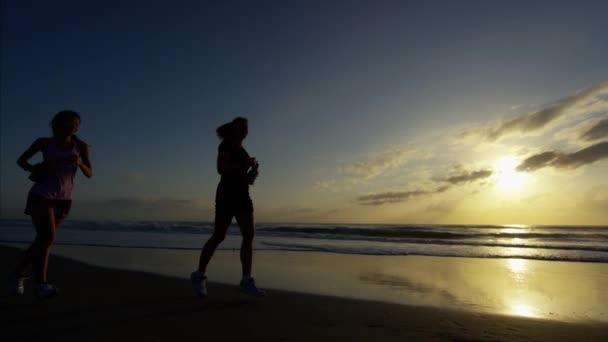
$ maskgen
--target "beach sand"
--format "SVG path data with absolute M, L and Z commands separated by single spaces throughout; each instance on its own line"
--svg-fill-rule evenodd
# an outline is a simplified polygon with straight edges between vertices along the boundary
M 87 341 L 176 341 L 191 339 L 206 341 L 226 340 L 271 341 L 534 341 L 608 341 L 608 323 L 591 321 L 564 322 L 557 320 L 518 317 L 434 307 L 411 306 L 399 304 L 275 290 L 271 290 L 268 297 L 261 299 L 250 298 L 238 292 L 234 286 L 215 283 L 209 285 L 210 297 L 203 300 L 195 297 L 188 281 L 184 279 L 128 270 L 116 270 L 88 264 L 52 254 L 49 278 L 61 289 L 59 297 L 41 303 L 34 301 L 30 293 L 20 298 L 9 297 L 4 291 L 0 303 L 0 340 L 5 341 L 36 340 Z M 0 246 L 0 266 L 3 274 L 8 274 L 23 251 L 14 247 Z M 276 252 L 288 259 L 292 252 Z M 128 268 L 129 259 L 121 265 Z M 218 268 L 222 260 L 215 260 Z

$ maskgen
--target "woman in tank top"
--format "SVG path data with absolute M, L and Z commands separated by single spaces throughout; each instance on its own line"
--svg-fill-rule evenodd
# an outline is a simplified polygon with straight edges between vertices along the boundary
M 38 298 L 43 299 L 52 297 L 58 293 L 57 288 L 47 282 L 48 261 L 50 249 L 55 239 L 57 230 L 61 223 L 67 216 L 71 207 L 74 176 L 79 167 L 86 177 L 92 177 L 92 169 L 88 145 L 75 136 L 80 124 L 80 117 L 78 113 L 66 110 L 57 113 L 51 121 L 53 137 L 49 138 L 38 138 L 19 158 L 17 162 L 20 167 L 31 173 L 30 177 L 35 183 L 29 191 L 25 210 L 25 214 L 31 216 L 33 224 L 36 230 L 36 237 L 17 266 L 13 278 L 13 290 L 16 295 L 22 295 L 24 291 L 24 283 L 29 277 L 28 270 L 31 265 L 33 270 L 34 286 L 35 294 Z M 27 161 L 40 151 L 44 157 L 42 163 L 32 165 Z
M 265 295 L 264 291 L 257 288 L 254 280 L 251 275 L 253 242 L 255 233 L 252 201 L 249 194 L 249 186 L 253 184 L 258 174 L 258 164 L 255 158 L 249 156 L 242 144 L 248 133 L 248 124 L 247 119 L 239 117 L 230 122 L 220 126 L 216 131 L 221 141 L 218 149 L 217 170 L 221 177 L 216 193 L 215 202 L 215 223 L 214 232 L 202 249 L 198 269 L 191 274 L 191 281 L 196 294 L 201 297 L 207 297 L 205 270 L 217 247 L 225 238 L 228 229 L 234 217 L 239 225 L 242 237 L 240 256 L 242 267 L 242 279 L 239 285 L 240 290 L 250 295 L 260 297 Z

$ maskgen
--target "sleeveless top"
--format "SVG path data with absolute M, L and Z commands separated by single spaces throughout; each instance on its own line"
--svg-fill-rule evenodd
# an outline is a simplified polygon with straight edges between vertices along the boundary
M 32 186 L 30 193 L 49 199 L 66 200 L 71 200 L 75 174 L 77 170 L 77 165 L 74 161 L 74 156 L 79 156 L 80 152 L 76 141 L 73 140 L 71 148 L 62 147 L 52 138 L 47 146 L 42 150 L 43 158 L 43 162 L 46 171 L 42 174 L 41 179 Z
M 248 161 L 250 157 L 244 148 L 241 146 L 234 145 L 224 141 L 218 146 L 218 153 L 226 153 L 230 163 L 238 164 L 239 166 L 238 172 L 230 175 L 221 175 L 221 179 L 217 189 L 221 192 L 226 192 L 234 194 L 248 194 L 249 184 L 247 173 L 248 169 Z

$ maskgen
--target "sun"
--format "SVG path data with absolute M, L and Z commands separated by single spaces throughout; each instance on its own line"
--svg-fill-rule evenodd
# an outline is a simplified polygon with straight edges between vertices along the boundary
M 496 187 L 502 190 L 508 191 L 519 190 L 525 182 L 526 178 L 526 174 L 522 172 L 518 172 L 516 169 L 520 162 L 516 158 L 512 157 L 503 157 L 496 162 L 494 169 L 494 176 Z

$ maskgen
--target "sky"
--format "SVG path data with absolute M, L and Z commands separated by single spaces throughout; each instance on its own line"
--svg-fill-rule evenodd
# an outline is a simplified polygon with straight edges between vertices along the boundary
M 0 213 L 3 218 L 25 218 L 22 212 L 31 182 L 14 161 L 38 137 L 51 135 L 48 123 L 56 111 L 72 108 L 82 115 L 79 137 L 90 144 L 94 175 L 90 180 L 79 173 L 76 177 L 71 219 L 211 221 L 213 217 L 218 143 L 214 129 L 240 115 L 249 118 L 249 134 L 244 147 L 260 161 L 260 176 L 251 190 L 257 222 L 458 224 L 531 224 L 608 225 L 608 29 L 605 21 L 606 1 L 513 1 L 507 2 L 455 1 L 55 1 L 3 0 L 1 9 L 0 122 Z

